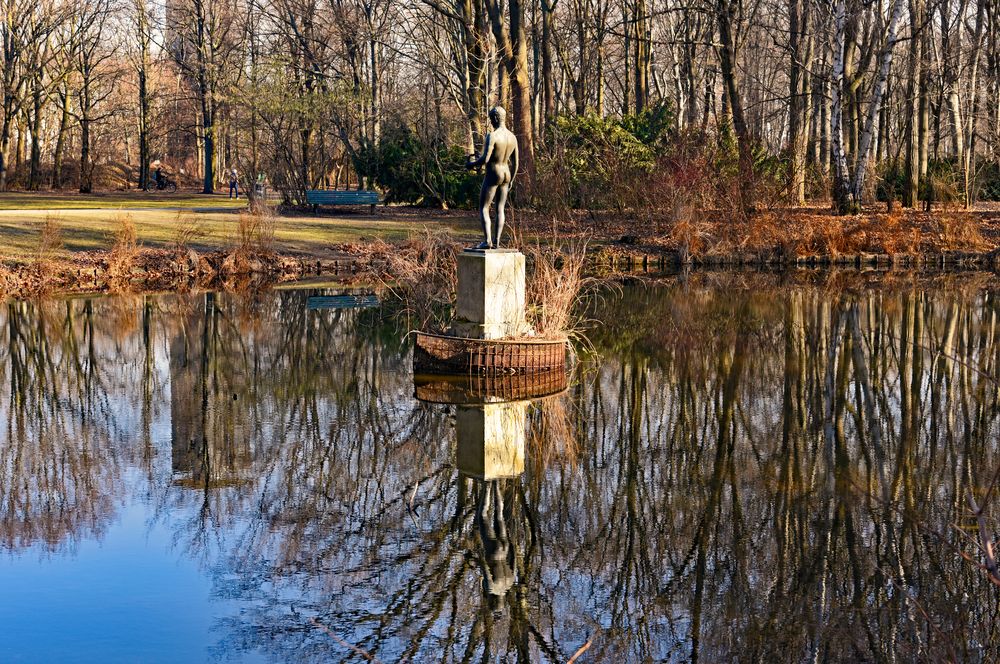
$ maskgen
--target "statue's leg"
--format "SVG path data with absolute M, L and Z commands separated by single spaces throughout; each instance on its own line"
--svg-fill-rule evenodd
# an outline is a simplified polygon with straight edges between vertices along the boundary
M 494 241 L 493 248 L 499 248 L 501 239 L 505 224 L 505 212 L 506 204 L 510 188 L 510 183 L 508 182 L 499 186 L 499 196 L 497 200 L 497 217 L 495 231 L 493 234 Z
M 487 249 L 493 246 L 492 242 L 489 211 L 497 190 L 497 186 L 493 178 L 487 176 L 483 183 L 480 196 L 480 219 L 484 240 L 477 248 L 483 249 Z

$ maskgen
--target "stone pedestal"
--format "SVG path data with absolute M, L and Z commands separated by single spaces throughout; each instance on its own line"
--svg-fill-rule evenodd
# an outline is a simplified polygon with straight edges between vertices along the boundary
M 525 321 L 525 256 L 518 251 L 509 249 L 467 250 L 459 254 L 457 261 L 458 290 L 456 316 L 450 333 L 456 336 L 480 339 L 501 339 L 526 335 L 530 331 Z
M 456 427 L 457 445 L 456 464 L 460 472 L 469 476 L 484 480 L 516 477 L 524 471 L 527 402 L 508 403 L 492 403 L 474 406 L 459 406 L 456 411 Z

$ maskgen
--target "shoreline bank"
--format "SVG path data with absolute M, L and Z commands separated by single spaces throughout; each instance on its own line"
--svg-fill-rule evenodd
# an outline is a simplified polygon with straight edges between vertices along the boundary
M 255 254 L 235 250 L 202 252 L 143 248 L 125 259 L 111 251 L 85 252 L 73 255 L 70 259 L 40 259 L 0 265 L 0 299 L 23 300 L 49 296 L 84 294 L 136 294 L 214 290 L 258 289 L 323 277 L 332 277 L 348 285 L 365 279 L 378 271 L 378 257 L 358 251 L 342 251 L 329 259 L 283 253 Z M 895 254 L 829 254 L 791 257 L 773 253 L 718 254 L 692 257 L 676 251 L 629 251 L 604 245 L 587 250 L 587 271 L 595 276 L 611 278 L 641 275 L 655 276 L 691 272 L 735 271 L 758 272 L 834 272 L 839 270 L 894 273 L 900 271 L 926 273 L 979 271 L 1000 273 L 1000 250 L 985 252 L 938 252 Z

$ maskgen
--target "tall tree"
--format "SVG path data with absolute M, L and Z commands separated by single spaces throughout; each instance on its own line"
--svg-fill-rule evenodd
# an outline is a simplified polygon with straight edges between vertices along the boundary
M 235 40 L 232 28 L 235 23 L 236 5 L 232 0 L 176 0 L 168 17 L 167 31 L 172 37 L 167 41 L 173 45 L 173 58 L 193 86 L 199 110 L 199 129 L 203 158 L 203 193 L 214 193 L 216 178 L 216 120 L 223 94 L 226 75 L 235 69 L 232 60 Z
M 518 135 L 520 160 L 521 169 L 530 183 L 534 180 L 534 144 L 532 120 L 531 88 L 528 65 L 527 32 L 525 21 L 525 8 L 523 0 L 486 0 L 488 11 L 502 64 L 507 73 L 512 104 L 511 127 Z

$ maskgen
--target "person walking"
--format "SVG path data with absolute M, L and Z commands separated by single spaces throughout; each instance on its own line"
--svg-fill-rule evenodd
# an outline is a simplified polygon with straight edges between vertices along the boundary
M 231 168 L 229 175 L 229 197 L 231 200 L 234 196 L 237 200 L 239 196 L 238 181 L 238 176 L 236 168 Z

